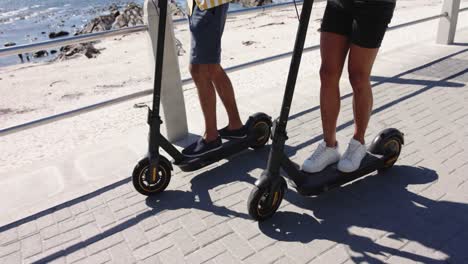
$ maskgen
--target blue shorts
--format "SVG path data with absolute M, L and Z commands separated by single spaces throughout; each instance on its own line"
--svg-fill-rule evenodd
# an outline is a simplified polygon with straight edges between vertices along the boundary
M 194 2 L 194 9 L 191 16 L 189 16 L 189 22 L 191 37 L 190 64 L 219 64 L 221 60 L 221 40 L 226 20 L 229 3 L 224 4 L 204 11 L 200 10 L 198 6 Z

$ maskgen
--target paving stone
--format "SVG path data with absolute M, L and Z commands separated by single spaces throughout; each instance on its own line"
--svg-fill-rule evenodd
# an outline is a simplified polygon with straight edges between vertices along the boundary
M 143 203 L 139 203 L 115 212 L 115 215 L 118 220 L 125 220 L 143 213 L 146 211 L 150 210 L 149 209 L 147 205 Z
M 76 262 L 84 259 L 87 258 L 86 250 L 84 249 L 79 249 L 79 250 L 72 252 L 66 256 L 66 262 L 69 263 L 74 263 Z
M 27 258 L 40 253 L 42 252 L 42 243 L 41 238 L 39 234 L 34 235 L 21 240 L 21 246 L 22 250 L 21 254 L 23 258 Z
M 344 262 L 350 257 L 347 249 L 342 245 L 338 245 L 320 255 L 320 256 L 309 263 L 315 263 L 340 263 Z
M 148 243 L 148 241 L 145 237 L 143 230 L 142 231 L 138 225 L 134 225 L 127 228 L 122 232 L 125 239 L 129 247 L 133 250 L 142 246 Z
M 0 257 L 0 264 L 20 264 L 21 262 L 21 257 L 20 252 L 16 252 L 5 256 Z
M 77 239 L 78 239 L 82 236 L 81 235 L 78 229 L 59 234 L 43 241 L 44 248 L 47 249 L 56 248 L 54 247 L 60 246 L 67 242 Z M 39 242 L 37 243 L 40 243 L 40 239 Z
M 86 225 L 79 228 L 80 233 L 83 240 L 84 241 L 92 240 L 97 238 L 101 233 L 101 232 L 97 226 L 96 223 L 90 223 Z
M 6 245 L 0 246 L 0 258 L 7 255 L 11 254 L 20 250 L 20 242 L 18 241 Z
M 114 213 L 123 209 L 127 207 L 127 205 L 124 198 L 122 197 L 117 197 L 117 198 L 107 203 L 109 207 Z
M 61 232 L 67 232 L 71 230 L 75 229 L 88 224 L 94 222 L 95 219 L 94 219 L 93 215 L 89 214 L 87 215 L 82 215 L 70 220 L 64 221 L 59 223 L 59 228 Z
M 158 256 L 161 263 L 185 263 L 184 255 L 183 254 L 179 248 L 175 246 L 173 246 L 159 253 Z
M 222 241 L 222 242 L 226 248 L 227 249 L 235 256 L 239 259 L 243 260 L 252 255 L 256 252 L 255 251 L 249 244 L 248 241 L 243 239 L 239 236 L 237 234 L 233 233 L 225 237 Z
M 18 234 L 19 237 L 22 238 L 35 234 L 38 232 L 36 224 L 34 221 L 20 225 L 17 230 Z
M 79 264 L 98 264 L 107 263 L 111 261 L 111 257 L 110 256 L 107 252 L 103 251 L 96 254 L 90 255 L 88 258 L 80 260 L 75 263 Z
M 209 260 L 213 259 L 217 256 L 220 255 L 226 251 L 226 249 L 222 244 L 222 243 L 218 241 L 208 245 L 189 255 L 186 259 L 187 263 L 192 263 L 194 264 L 199 263 L 203 263 Z
M 103 197 L 101 196 L 96 196 L 86 200 L 86 204 L 89 209 L 93 209 L 101 206 L 105 204 L 105 201 Z
M 71 213 L 75 216 L 76 216 L 85 212 L 88 210 L 87 204 L 83 202 L 79 202 L 79 203 L 72 205 L 70 208 Z
M 182 228 L 177 230 L 170 234 L 170 236 L 175 243 L 181 250 L 184 256 L 189 254 L 197 250 L 199 247 L 198 242 L 184 229 Z
M 110 254 L 112 259 L 111 262 L 117 264 L 125 264 L 136 263 L 136 261 L 134 257 L 133 256 L 132 252 L 125 243 L 120 243 L 116 245 L 115 245 L 108 249 L 109 254 Z M 177 263 L 179 262 L 174 262 Z
M 235 257 L 228 251 L 225 252 L 217 256 L 213 259 L 211 260 L 217 264 L 233 264 L 242 263 L 242 261 Z
M 258 263 L 273 263 L 279 260 L 284 257 L 284 253 L 283 252 L 279 247 L 275 245 L 271 245 L 254 255 L 246 259 L 245 258 L 245 263 L 253 263 L 251 264 Z
M 188 232 L 193 236 L 194 236 L 206 230 L 207 228 L 204 222 L 198 215 L 194 213 L 190 213 L 179 218 L 179 219 L 181 223 Z
M 41 230 L 40 233 L 41 237 L 46 240 L 51 238 L 60 234 L 60 229 L 59 231 L 58 225 L 53 225 L 48 227 L 47 227 Z
M 170 222 L 163 225 L 160 225 L 146 232 L 145 233 L 146 237 L 151 241 L 159 240 L 160 239 L 169 235 L 177 230 L 182 228 L 177 220 L 175 220 Z
M 98 237 L 95 242 L 92 243 L 87 246 L 87 251 L 92 255 L 107 249 L 124 241 L 123 237 L 120 233 L 116 233 L 108 236 L 103 237 L 103 236 Z
M 60 222 L 68 219 L 72 217 L 72 216 L 71 212 L 69 208 L 64 208 L 55 212 L 54 215 L 56 222 Z
M 233 233 L 233 230 L 226 224 L 223 224 L 216 226 L 209 229 L 195 236 L 196 241 L 197 240 L 201 247 L 203 247 L 232 233 Z
M 249 240 L 250 245 L 258 252 L 263 250 L 263 249 L 273 245 L 277 242 L 276 240 L 262 233 L 260 233 L 260 234 L 254 237 Z
M 11 229 L 7 229 L 7 230 L 0 233 L 0 245 L 4 245 L 15 241 L 18 239 L 18 235 L 17 228 L 9 228 Z
M 36 220 L 36 224 L 38 229 L 41 230 L 44 228 L 48 227 L 55 224 L 56 222 L 52 214 L 45 214 L 45 215 L 40 217 L 37 219 Z
M 110 209 L 107 207 L 102 207 L 94 211 L 94 217 L 98 226 L 102 228 L 114 223 L 115 221 L 114 216 Z
M 258 229 L 258 224 L 255 222 L 251 220 L 247 220 L 240 218 L 234 218 L 228 222 L 229 226 L 238 234 L 245 239 L 250 239 L 259 234 L 260 232 Z
M 145 232 L 150 230 L 160 225 L 159 223 L 154 216 L 150 215 L 140 220 L 138 224 L 142 229 Z
M 160 239 L 152 242 L 141 247 L 135 250 L 133 253 L 137 260 L 142 260 L 146 259 L 163 251 L 173 246 L 175 244 L 174 243 L 170 237 L 164 237 Z

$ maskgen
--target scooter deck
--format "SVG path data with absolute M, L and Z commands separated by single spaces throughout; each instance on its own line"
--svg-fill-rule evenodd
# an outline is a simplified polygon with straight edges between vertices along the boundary
M 221 148 L 215 151 L 206 154 L 199 157 L 189 158 L 184 159 L 178 163 L 174 163 L 174 165 L 177 165 L 182 171 L 187 172 L 194 171 L 226 158 L 227 158 L 248 148 L 253 144 L 256 140 L 254 136 L 249 136 L 245 139 L 241 139 L 227 140 L 223 139 L 223 144 Z
M 385 161 L 381 155 L 376 155 L 368 152 L 366 156 L 363 160 L 359 169 L 350 173 L 345 173 L 338 171 L 337 164 L 332 164 L 319 173 L 309 173 L 299 170 L 299 166 L 288 159 L 287 166 L 282 167 L 286 170 L 287 177 L 292 181 L 292 185 L 300 194 L 308 196 L 317 195 L 328 190 L 339 187 L 345 184 L 365 176 L 370 173 L 384 167 Z

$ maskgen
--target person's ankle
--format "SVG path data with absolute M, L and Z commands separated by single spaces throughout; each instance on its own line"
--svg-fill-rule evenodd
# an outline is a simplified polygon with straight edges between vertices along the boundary
M 237 130 L 242 128 L 243 126 L 242 122 L 238 122 L 234 123 L 229 123 L 228 126 L 228 130 Z
M 205 133 L 203 137 L 206 142 L 212 142 L 216 140 L 219 136 L 219 135 L 216 130 L 216 132 L 214 133 Z
M 325 140 L 326 146 L 328 148 L 336 148 L 338 144 L 336 140 Z
M 365 141 L 364 137 L 360 137 L 360 136 L 355 135 L 354 134 L 353 139 L 359 142 L 363 145 L 365 145 Z

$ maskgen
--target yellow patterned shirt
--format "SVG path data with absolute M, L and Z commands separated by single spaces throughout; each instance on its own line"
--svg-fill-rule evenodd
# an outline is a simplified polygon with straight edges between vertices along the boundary
M 223 4 L 225 4 L 231 1 L 232 0 L 194 0 L 199 8 L 201 10 L 205 10 L 219 6 Z M 191 15 L 193 8 L 193 0 L 187 0 L 188 7 L 189 11 L 190 16 Z

